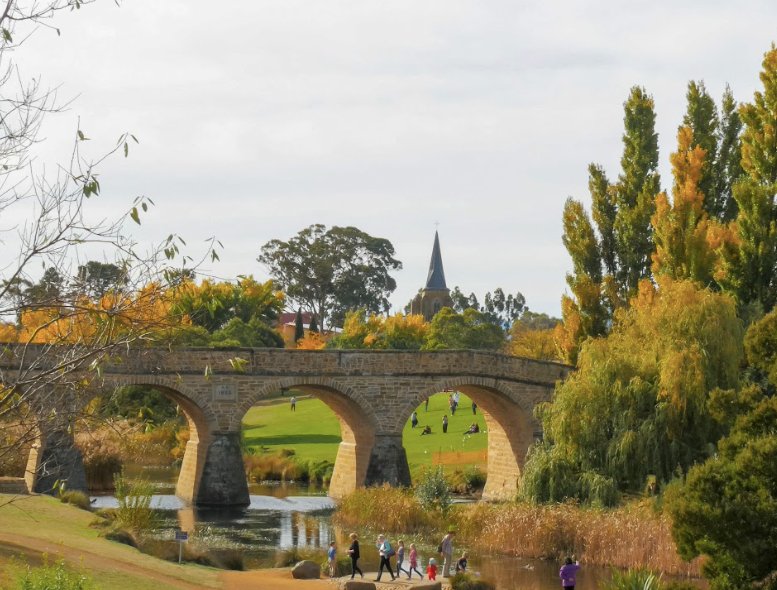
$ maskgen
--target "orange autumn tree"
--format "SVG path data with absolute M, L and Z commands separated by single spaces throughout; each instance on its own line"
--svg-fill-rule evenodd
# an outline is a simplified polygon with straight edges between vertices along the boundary
M 656 249 L 652 256 L 652 270 L 655 275 L 666 275 L 676 279 L 686 279 L 694 281 L 703 286 L 715 285 L 720 271 L 720 261 L 719 252 L 731 246 L 735 241 L 735 226 L 710 219 L 704 207 L 704 195 L 700 189 L 700 181 L 704 171 L 706 151 L 694 143 L 693 132 L 689 127 L 681 127 L 678 132 L 678 150 L 671 155 L 674 181 L 672 203 L 663 191 L 656 199 L 656 211 L 651 220 L 653 226 Z
M 354 349 L 384 349 L 419 350 L 424 345 L 428 332 L 429 326 L 420 315 L 407 315 L 397 314 L 393 316 L 385 316 L 374 314 L 367 314 L 362 310 L 347 312 L 343 327 L 343 331 L 327 344 L 327 348 Z

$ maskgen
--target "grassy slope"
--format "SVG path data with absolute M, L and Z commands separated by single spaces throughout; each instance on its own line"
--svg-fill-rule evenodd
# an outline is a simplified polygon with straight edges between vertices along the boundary
M 42 548 L 46 546 L 51 561 L 56 560 L 58 552 L 67 550 L 69 563 L 78 569 L 80 561 L 94 580 L 98 588 L 109 588 L 113 590 L 156 590 L 171 586 L 148 578 L 147 572 L 205 587 L 219 587 L 219 571 L 189 564 L 182 566 L 157 559 L 140 553 L 131 547 L 100 538 L 97 530 L 88 526 L 95 518 L 93 514 L 62 503 L 48 496 L 36 496 L 26 497 L 9 504 L 10 496 L 0 494 L 0 533 L 9 543 L 17 539 L 20 545 L 34 544 Z M 4 588 L 9 581 L 6 559 L 0 558 L 0 583 Z M 128 571 L 117 571 L 113 564 L 117 563 L 137 571 L 137 576 Z M 99 566 L 104 559 L 104 567 Z
M 459 409 L 454 416 L 450 416 L 447 394 L 441 393 L 430 397 L 428 413 L 421 404 L 418 409 L 419 425 L 414 431 L 408 421 L 403 432 L 403 440 L 411 470 L 414 476 L 425 466 L 440 462 L 450 469 L 476 464 L 485 470 L 485 451 L 487 447 L 487 436 L 483 417 L 479 410 L 476 416 L 472 416 L 471 401 L 465 395 L 461 396 Z M 265 447 L 271 451 L 283 449 L 294 449 L 298 458 L 304 461 L 325 459 L 334 462 L 340 440 L 340 426 L 337 417 L 324 403 L 315 398 L 302 398 L 298 396 L 297 409 L 293 414 L 290 410 L 287 399 L 280 400 L 275 404 L 254 407 L 246 414 L 243 425 L 247 444 L 252 447 Z M 478 422 L 482 433 L 471 436 L 462 435 L 474 421 Z M 448 414 L 449 425 L 448 434 L 442 434 L 441 422 L 443 414 Z M 421 428 L 427 424 L 432 427 L 433 435 L 420 436 Z

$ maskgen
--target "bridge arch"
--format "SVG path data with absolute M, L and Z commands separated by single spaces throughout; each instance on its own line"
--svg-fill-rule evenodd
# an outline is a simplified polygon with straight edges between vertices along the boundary
M 329 495 L 336 498 L 342 497 L 367 483 L 370 460 L 376 437 L 377 422 L 372 405 L 362 392 L 351 387 L 345 381 L 326 377 L 286 377 L 267 382 L 242 402 L 238 414 L 243 417 L 253 405 L 275 393 L 285 390 L 296 390 L 309 393 L 319 399 L 332 410 L 340 422 L 341 440 L 339 445 L 329 489 Z
M 213 440 L 213 434 L 219 431 L 218 421 L 210 404 L 194 391 L 187 388 L 185 384 L 168 377 L 152 375 L 111 375 L 103 382 L 107 386 L 117 388 L 129 386 L 136 386 L 152 388 L 158 391 L 171 401 L 179 406 L 186 419 L 189 430 L 189 439 L 186 446 L 176 487 L 176 495 L 188 503 L 197 503 L 200 498 L 200 491 L 209 448 Z
M 539 426 L 533 416 L 533 405 L 529 391 L 538 387 L 526 384 L 519 385 L 488 378 L 464 377 L 443 378 L 419 391 L 418 395 L 404 405 L 400 413 L 402 420 L 406 421 L 414 409 L 435 393 L 447 390 L 456 390 L 465 394 L 476 403 L 486 422 L 488 439 L 486 484 L 482 496 L 484 500 L 512 500 L 517 492 L 518 484 L 529 448 L 534 441 Z M 535 393 L 545 394 L 543 390 Z

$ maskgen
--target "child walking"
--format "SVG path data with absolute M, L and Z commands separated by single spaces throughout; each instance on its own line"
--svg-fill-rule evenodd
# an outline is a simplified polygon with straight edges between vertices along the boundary
M 404 540 L 398 540 L 398 545 L 396 550 L 397 562 L 397 576 L 399 576 L 401 572 L 407 572 L 402 566 L 404 559 L 405 548 L 404 545 Z
M 435 581 L 436 579 L 437 567 L 436 562 L 434 558 L 430 558 L 428 563 L 427 570 L 427 576 L 430 581 Z
M 415 544 L 411 543 L 410 545 L 409 558 L 408 579 L 411 579 L 412 573 L 414 571 L 418 574 L 421 579 L 423 579 L 423 575 L 417 568 L 418 563 L 417 560 L 417 552 Z
M 328 562 L 329 574 L 330 578 L 335 577 L 336 559 L 336 544 L 333 540 L 329 545 L 328 554 Z

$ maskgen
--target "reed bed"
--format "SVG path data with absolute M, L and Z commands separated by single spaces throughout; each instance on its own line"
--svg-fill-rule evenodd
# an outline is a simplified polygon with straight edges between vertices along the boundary
M 437 512 L 423 510 L 410 490 L 385 486 L 359 489 L 341 500 L 338 504 L 338 509 L 334 517 L 335 522 L 345 528 L 356 529 L 362 527 L 379 528 L 386 533 L 405 533 L 431 534 L 437 530 L 441 517 Z
M 629 568 L 644 568 L 674 576 L 700 577 L 700 560 L 685 562 L 677 555 L 676 546 L 671 536 L 671 522 L 668 516 L 657 512 L 650 506 L 637 503 L 614 509 L 584 508 L 574 504 L 536 505 L 521 503 L 455 505 L 445 520 L 440 514 L 423 511 L 411 491 L 384 487 L 361 489 L 341 500 L 334 518 L 336 523 L 346 528 L 377 528 L 392 534 L 417 534 L 434 541 L 452 524 L 457 529 L 457 545 L 478 551 L 533 558 L 558 560 L 567 555 L 573 555 L 588 564 Z
M 638 567 L 679 576 L 700 576 L 700 561 L 685 562 L 678 555 L 671 534 L 671 522 L 668 516 L 655 512 L 652 508 L 636 504 L 609 510 L 585 508 L 572 504 L 540 505 L 515 504 L 476 504 L 460 508 L 454 515 L 462 537 L 469 546 L 486 551 L 526 557 L 556 559 L 573 554 L 585 563 L 626 568 Z

